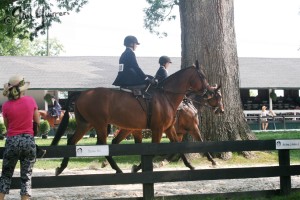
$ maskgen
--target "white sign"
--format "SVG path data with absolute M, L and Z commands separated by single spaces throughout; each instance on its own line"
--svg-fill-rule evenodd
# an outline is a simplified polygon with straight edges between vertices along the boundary
M 109 154 L 109 146 L 107 145 L 98 145 L 94 146 L 76 146 L 76 156 L 79 157 L 85 157 L 102 156 L 108 156 Z
M 300 149 L 300 140 L 276 140 L 276 149 Z

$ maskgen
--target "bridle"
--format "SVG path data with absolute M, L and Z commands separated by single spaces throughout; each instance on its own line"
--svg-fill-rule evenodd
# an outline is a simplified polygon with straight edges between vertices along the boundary
M 220 97 L 221 99 L 222 98 L 220 94 L 216 94 L 218 93 L 217 91 L 213 91 L 213 92 L 208 90 L 202 95 L 196 94 L 195 92 L 191 91 L 190 94 L 193 94 L 199 97 L 200 99 L 201 100 L 196 100 L 193 98 L 187 97 L 188 99 L 194 103 L 198 104 L 199 105 L 204 106 L 213 110 L 213 112 L 215 112 L 219 109 L 220 105 L 219 106 L 220 102 L 218 102 L 216 106 L 211 106 L 208 102 L 208 100 L 215 98 L 220 98 L 215 95 L 220 95 Z M 209 99 L 208 96 L 210 96 L 208 93 L 213 93 Z M 203 100 L 204 102 L 204 104 L 200 101 Z

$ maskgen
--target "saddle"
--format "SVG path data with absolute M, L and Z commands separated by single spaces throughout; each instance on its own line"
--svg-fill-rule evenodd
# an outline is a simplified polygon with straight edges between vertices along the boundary
M 130 86 L 120 86 L 120 89 L 124 91 L 131 92 L 132 92 L 133 96 L 137 98 L 140 97 L 144 98 L 145 99 L 150 99 L 152 98 L 152 94 L 149 92 L 148 91 L 149 87 L 150 89 L 151 83 L 147 85 L 146 84 Z
M 151 83 L 147 84 L 149 85 L 144 84 L 140 85 L 128 86 L 120 86 L 120 89 L 124 91 L 131 92 L 132 92 L 133 96 L 137 99 L 140 104 L 142 108 L 147 114 L 147 128 L 150 128 L 152 113 L 152 94 L 148 92 L 149 87 L 150 89 Z M 144 109 L 140 100 L 140 97 L 144 99 L 146 103 L 146 109 Z

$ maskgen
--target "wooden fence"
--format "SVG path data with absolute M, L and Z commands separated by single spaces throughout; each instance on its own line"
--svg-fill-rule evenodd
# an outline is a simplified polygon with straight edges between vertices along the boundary
M 130 199 L 159 199 L 154 194 L 154 183 L 188 181 L 210 180 L 233 179 L 254 178 L 267 177 L 280 177 L 280 190 L 250 191 L 254 194 L 259 192 L 262 195 L 278 194 L 287 195 L 292 191 L 291 184 L 291 176 L 300 175 L 300 165 L 290 165 L 290 149 L 298 149 L 300 145 L 300 140 L 283 140 L 279 141 L 273 140 L 256 140 L 254 141 L 234 141 L 212 142 L 205 142 L 201 143 L 197 142 L 187 143 L 135 144 L 108 145 L 94 146 L 60 146 L 52 147 L 46 146 L 42 148 L 47 150 L 46 158 L 54 158 L 84 156 L 95 156 L 95 153 L 101 155 L 123 156 L 134 155 L 141 155 L 142 167 L 142 172 L 138 173 L 105 174 L 67 175 L 39 177 L 33 177 L 32 184 L 32 188 L 53 188 L 83 186 L 115 185 L 124 184 L 143 184 L 143 197 L 135 197 Z M 274 151 L 278 151 L 279 161 L 278 166 L 249 167 L 239 168 L 206 169 L 169 171 L 153 171 L 153 155 L 181 153 L 210 152 L 219 152 L 262 151 Z M 196 194 L 192 195 L 168 196 L 163 199 L 170 199 L 174 198 L 187 199 L 192 196 L 196 196 L 200 198 L 205 194 Z M 20 188 L 19 178 L 14 176 L 11 189 L 16 189 Z M 0 156 L 3 152 L 3 148 L 0 148 Z

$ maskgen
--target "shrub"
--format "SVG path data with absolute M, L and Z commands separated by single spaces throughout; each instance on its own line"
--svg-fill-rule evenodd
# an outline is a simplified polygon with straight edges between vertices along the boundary
M 3 140 L 4 139 L 4 135 L 6 132 L 7 131 L 5 126 L 4 123 L 0 122 L 0 140 Z
M 67 126 L 67 131 L 73 132 L 73 130 L 74 132 L 77 126 L 76 121 L 76 120 L 72 118 L 73 119 L 69 119 L 68 128 Z
M 147 139 L 148 138 L 152 138 L 152 134 L 151 130 L 147 129 L 146 129 L 142 131 L 143 137 L 143 138 Z
M 277 100 L 277 96 L 275 92 L 274 91 L 273 89 L 271 93 L 270 92 L 270 97 L 275 103 Z
M 4 124 L 5 123 L 0 122 L 0 134 L 2 134 L 6 133 L 6 128 Z
M 50 126 L 48 121 L 45 120 L 41 120 L 39 127 L 39 131 L 40 135 L 47 135 L 50 130 Z

